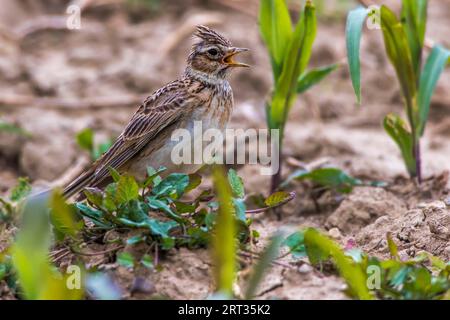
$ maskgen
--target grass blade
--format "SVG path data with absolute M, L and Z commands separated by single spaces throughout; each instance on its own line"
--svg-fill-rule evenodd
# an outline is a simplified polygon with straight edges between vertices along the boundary
M 288 113 L 289 109 L 293 102 L 295 95 L 298 78 L 304 71 L 309 61 L 313 43 L 316 33 L 316 22 L 315 8 L 309 0 L 305 5 L 305 8 L 301 15 L 296 27 L 283 64 L 283 69 L 275 89 L 270 112 L 270 123 L 274 124 L 276 129 L 283 126 Z
M 262 0 L 260 6 L 259 18 L 260 32 L 269 50 L 270 56 L 271 57 L 275 80 L 277 79 L 281 71 L 283 61 L 288 44 L 289 44 L 292 33 L 292 27 L 288 9 L 284 0 Z
M 422 50 L 424 42 L 427 17 L 427 0 L 403 0 L 401 13 L 403 26 L 406 33 L 409 45 L 417 77 L 420 73 L 422 54 Z
M 60 274 L 55 267 L 49 261 L 48 256 L 51 243 L 51 232 L 48 213 L 49 193 L 43 193 L 29 197 L 25 205 L 23 213 L 23 225 L 17 236 L 17 238 L 11 249 L 13 266 L 16 271 L 21 291 L 21 296 L 26 299 L 39 300 L 58 300 L 81 299 L 83 295 L 83 288 L 75 289 L 69 289 L 67 285 L 68 276 Z
M 245 299 L 252 299 L 255 295 L 257 289 L 259 285 L 263 279 L 265 274 L 268 270 L 271 265 L 272 261 L 278 256 L 279 249 L 283 241 L 283 238 L 281 234 L 276 234 L 271 241 L 264 251 L 261 255 L 258 261 L 253 268 L 252 271 L 245 294 Z
M 416 76 L 413 65 L 411 53 L 405 31 L 395 15 L 390 9 L 383 5 L 380 10 L 381 25 L 382 29 L 385 46 L 387 54 L 391 62 L 394 67 L 399 80 L 403 95 L 406 100 L 408 117 L 411 125 L 414 127 L 417 122 L 418 112 L 414 102 L 416 97 L 417 88 L 416 81 Z
M 411 175 L 415 175 L 416 171 L 416 167 L 415 160 L 413 152 L 413 145 L 412 136 L 404 120 L 397 115 L 392 113 L 387 115 L 384 119 L 383 124 L 385 130 L 389 135 L 396 143 L 400 149 L 406 166 L 408 171 Z
M 369 12 L 365 7 L 359 7 L 349 12 L 347 19 L 346 28 L 346 36 L 347 56 L 352 83 L 358 103 L 362 102 L 361 101 L 361 88 L 360 79 L 361 75 L 360 66 L 360 43 L 362 32 L 364 22 Z
M 228 297 L 232 297 L 233 290 L 232 289 L 235 278 L 236 250 L 236 242 L 235 240 L 236 230 L 234 214 L 234 208 L 232 202 L 232 195 L 231 190 L 222 168 L 216 167 L 213 172 L 214 184 L 219 204 L 219 209 L 215 227 L 215 233 L 212 239 L 212 249 L 213 261 L 215 266 L 214 270 L 216 283 L 216 287 L 218 292 Z
M 310 228 L 305 231 L 304 238 L 307 253 L 311 263 L 317 262 L 317 258 L 325 258 L 332 257 L 341 275 L 346 281 L 351 290 L 358 299 L 365 300 L 370 300 L 374 298 L 366 286 L 366 276 L 360 268 L 348 257 L 345 254 L 339 246 L 334 242 L 314 229 Z

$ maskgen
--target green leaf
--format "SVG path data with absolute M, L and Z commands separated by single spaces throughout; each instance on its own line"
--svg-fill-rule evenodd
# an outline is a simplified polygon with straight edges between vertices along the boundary
M 395 114 L 392 113 L 387 115 L 384 119 L 383 125 L 385 130 L 389 135 L 396 143 L 400 149 L 403 158 L 408 171 L 413 177 L 416 172 L 416 167 L 414 155 L 413 150 L 413 144 L 411 132 L 409 130 L 405 121 Z
M 30 194 L 31 190 L 31 186 L 29 183 L 29 179 L 26 177 L 20 177 L 19 176 L 17 185 L 11 190 L 10 200 L 16 202 L 20 201 L 21 200 Z
M 395 287 L 399 287 L 404 284 L 405 280 L 406 282 L 407 277 L 411 270 L 411 267 L 404 265 L 405 266 L 401 266 L 399 270 L 396 272 L 395 273 L 390 281 L 390 283 L 395 289 Z
M 17 235 L 16 240 L 11 249 L 12 261 L 21 290 L 21 295 L 24 299 L 39 300 L 58 300 L 81 299 L 83 295 L 83 288 L 71 290 L 67 287 L 67 276 L 60 274 L 55 266 L 50 263 L 48 258 L 51 241 L 51 228 L 50 230 L 48 211 L 49 193 L 42 193 L 37 195 L 29 197 L 24 205 L 22 217 L 23 217 L 22 227 Z
M 304 242 L 304 231 L 302 230 L 303 231 L 298 231 L 293 233 L 286 238 L 283 243 L 283 245 L 285 245 L 290 248 L 289 249 L 290 253 L 292 254 L 294 258 L 300 258 L 306 256 L 306 250 Z
M 86 187 L 83 191 L 86 197 L 89 202 L 97 207 L 101 207 L 103 202 L 103 193 L 100 189 L 96 188 L 92 188 Z
M 185 192 L 188 192 L 196 188 L 201 184 L 202 180 L 202 176 L 196 173 L 189 175 L 189 183 L 185 190 Z
M 154 266 L 153 259 L 150 255 L 146 254 L 141 258 L 141 261 L 140 261 L 143 266 L 149 269 L 154 269 Z
M 149 186 L 153 183 L 155 185 L 156 185 L 160 182 L 159 180 L 158 183 L 155 183 L 156 178 L 159 177 L 158 181 L 159 179 L 160 180 L 159 174 L 167 169 L 167 168 L 162 166 L 157 170 L 152 167 L 147 167 L 147 177 L 143 185 L 144 187 L 148 187 Z
M 415 102 L 417 91 L 417 79 L 413 64 L 411 51 L 408 43 L 407 36 L 403 27 L 395 15 L 390 9 L 383 5 L 380 10 L 381 27 L 382 29 L 385 47 L 388 57 L 395 69 L 402 91 L 404 97 L 406 101 L 406 110 L 412 126 L 416 124 L 418 116 L 418 111 Z
M 347 174 L 340 169 L 336 168 L 319 168 L 313 170 L 309 172 L 304 170 L 300 170 L 293 173 L 290 179 L 304 180 L 307 179 L 312 181 L 322 186 L 328 187 L 336 190 L 343 193 L 347 193 L 351 192 L 354 186 L 362 185 L 362 182 L 358 179 L 352 177 Z
M 364 21 L 369 13 L 369 10 L 363 7 L 359 7 L 355 9 L 350 11 L 347 18 L 346 27 L 346 36 L 347 56 L 352 84 L 357 98 L 357 102 L 360 103 L 361 101 L 361 88 L 360 79 L 361 75 L 360 66 L 360 43 Z
M 175 245 L 175 239 L 172 237 L 165 237 L 161 239 L 161 248 L 164 250 L 168 250 L 172 249 Z
M 109 167 L 108 169 L 110 174 L 113 179 L 114 182 L 119 182 L 119 181 L 121 177 L 120 173 L 115 169 L 113 167 Z
M 422 54 L 422 50 L 424 42 L 427 18 L 427 0 L 402 0 L 402 10 L 401 14 L 403 26 L 406 34 L 412 58 L 412 61 L 415 68 L 416 77 L 418 77 L 420 73 Z
M 179 214 L 186 213 L 194 213 L 197 207 L 197 206 L 194 202 L 194 204 L 185 203 L 180 201 L 174 201 L 175 207 L 176 205 L 176 210 Z
M 233 199 L 233 202 L 235 210 L 236 218 L 241 221 L 246 222 L 246 214 L 245 216 L 246 211 L 246 207 L 245 203 L 243 199 Z
M 123 204 L 136 199 L 139 197 L 139 187 L 135 179 L 131 176 L 125 175 L 126 176 L 121 176 L 118 182 L 117 189 L 117 191 L 115 195 L 115 199 L 119 204 Z
M 7 268 L 6 264 L 2 263 L 0 263 L 0 281 L 2 281 L 6 276 L 7 272 Z
M 117 255 L 117 259 L 116 260 L 119 265 L 128 269 L 132 269 L 134 267 L 135 261 L 135 260 L 132 254 L 128 252 L 121 252 L 121 253 Z
M 87 218 L 93 222 L 96 226 L 106 229 L 110 229 L 114 227 L 113 226 L 109 221 L 105 220 L 102 211 L 92 208 L 91 207 L 81 203 L 76 203 L 75 205 L 81 215 Z
M 126 242 L 127 245 L 134 245 L 142 242 L 145 241 L 146 237 L 142 235 L 136 235 L 127 239 Z
M 158 199 L 154 197 L 149 197 L 147 198 L 148 204 L 152 209 L 160 210 L 166 213 L 173 219 L 179 222 L 182 222 L 182 219 L 175 213 L 173 211 L 167 203 L 167 202 L 161 199 Z
M 428 117 L 431 98 L 435 90 L 438 80 L 445 68 L 447 59 L 450 59 L 450 51 L 440 46 L 434 46 L 430 54 L 427 59 L 421 74 L 419 85 L 418 100 L 417 100 L 419 111 L 419 120 L 417 133 L 419 137 L 423 135 Z
M 363 252 L 359 249 L 355 248 L 351 248 L 353 249 L 347 250 L 345 251 L 345 255 L 351 257 L 355 263 L 361 263 L 363 260 L 363 256 L 364 256 Z
M 146 223 L 147 223 L 151 230 L 152 234 L 161 236 L 161 237 L 165 238 L 169 237 L 169 236 L 168 232 L 179 224 L 175 221 L 166 221 L 166 222 L 155 220 L 157 219 L 148 219 Z
M 298 78 L 297 85 L 296 89 L 299 94 L 304 92 L 313 86 L 317 84 L 322 80 L 328 75 L 339 67 L 338 63 L 326 66 L 310 70 L 305 72 Z
M 245 299 L 252 299 L 255 295 L 257 290 L 265 275 L 268 271 L 270 267 L 272 262 L 276 259 L 278 255 L 279 249 L 283 241 L 283 238 L 281 234 L 276 234 L 272 239 L 268 245 L 260 256 L 256 264 L 252 268 L 251 276 L 248 281 L 248 285 L 245 292 Z
M 281 191 L 277 191 L 272 194 L 264 200 L 264 204 L 269 207 L 273 207 L 285 202 L 292 197 L 290 193 L 289 192 Z
M 398 249 L 395 243 L 392 239 L 391 233 L 389 231 L 386 236 L 387 238 L 387 242 L 389 250 L 391 257 L 396 259 L 399 260 L 400 260 L 399 254 L 398 253 Z
M 315 8 L 311 2 L 307 1 L 299 19 L 284 59 L 283 68 L 280 77 L 276 83 L 275 90 L 270 107 L 269 114 L 270 122 L 277 128 L 283 127 L 287 117 L 290 108 L 294 101 L 298 78 L 305 70 L 310 58 L 312 50 L 312 45 L 316 35 L 317 24 L 315 12 Z
M 339 246 L 331 240 L 314 229 L 312 228 L 308 228 L 305 233 L 304 238 L 307 253 L 311 263 L 315 264 L 330 256 L 332 257 L 341 275 L 345 280 L 353 293 L 358 299 L 365 300 L 373 299 L 372 295 L 369 291 L 366 284 L 366 276 L 362 269 L 348 257 L 345 254 Z
M 222 168 L 216 166 L 213 170 L 213 179 L 217 197 L 220 204 L 216 220 L 214 234 L 212 238 L 212 260 L 215 267 L 214 270 L 215 282 L 217 291 L 231 298 L 233 285 L 235 279 L 236 257 L 236 228 L 234 214 L 234 208 L 232 204 L 232 191 Z
M 91 153 L 93 151 L 94 147 L 94 134 L 92 130 L 93 129 L 87 128 L 77 133 L 76 138 L 76 140 L 79 146 L 83 149 Z
M 269 51 L 272 63 L 273 71 L 275 80 L 277 79 L 282 69 L 283 60 L 292 35 L 292 26 L 290 16 L 286 5 L 285 0 L 263 0 L 260 2 L 259 21 L 260 32 Z
M 243 182 L 241 177 L 239 177 L 234 169 L 230 169 L 228 172 L 228 180 L 232 190 L 234 196 L 238 198 L 244 198 L 245 194 Z
M 83 221 L 77 221 L 75 208 L 67 204 L 61 192 L 57 191 L 54 191 L 51 196 L 50 203 L 50 218 L 52 223 L 56 230 L 60 232 L 73 238 L 77 236 L 83 225 Z
M 176 195 L 176 198 L 180 198 L 189 184 L 189 176 L 185 174 L 177 173 L 172 173 L 164 179 L 157 185 L 152 189 L 152 193 L 157 196 L 168 195 L 166 196 Z

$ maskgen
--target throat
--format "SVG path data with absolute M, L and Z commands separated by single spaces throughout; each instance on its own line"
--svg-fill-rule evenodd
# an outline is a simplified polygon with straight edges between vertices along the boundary
M 206 73 L 192 68 L 192 67 L 188 66 L 185 70 L 184 75 L 185 73 L 185 76 L 193 78 L 201 82 L 216 86 L 219 85 L 223 85 L 227 83 L 226 76 L 226 72 L 224 69 L 222 75 L 221 72 L 212 74 L 210 73 Z

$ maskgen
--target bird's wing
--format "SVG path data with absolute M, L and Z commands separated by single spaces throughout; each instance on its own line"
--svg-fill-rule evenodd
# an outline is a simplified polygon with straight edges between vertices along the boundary
M 101 182 L 103 179 L 109 175 L 109 168 L 118 169 L 145 147 L 153 139 L 163 130 L 176 122 L 193 109 L 188 107 L 189 105 L 193 106 L 199 103 L 198 98 L 190 93 L 182 82 L 174 82 L 148 97 L 136 112 L 124 130 L 110 148 L 94 163 L 92 167 L 82 174 L 65 188 L 64 193 L 66 196 L 70 196 L 78 192 L 87 186 Z
M 134 115 L 122 133 L 113 145 L 102 157 L 98 163 L 96 163 L 95 180 L 101 180 L 109 174 L 109 167 L 117 169 L 119 168 L 134 156 L 163 130 L 176 122 L 181 118 L 188 108 L 186 108 L 186 104 L 191 103 L 195 103 L 193 98 L 184 90 L 179 89 L 156 97 L 150 96 Z

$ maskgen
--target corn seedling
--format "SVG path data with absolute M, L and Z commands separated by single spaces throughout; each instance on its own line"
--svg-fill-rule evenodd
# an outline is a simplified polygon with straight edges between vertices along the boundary
M 427 0 L 402 0 L 401 19 L 398 19 L 394 12 L 384 5 L 377 9 L 368 9 L 360 7 L 351 11 L 348 16 L 346 32 L 348 60 L 352 82 L 358 103 L 361 99 L 359 47 L 363 24 L 367 17 L 373 21 L 379 21 L 382 32 L 387 55 L 396 72 L 404 102 L 407 117 L 406 121 L 398 115 L 393 113 L 388 114 L 383 121 L 384 129 L 399 147 L 407 169 L 411 177 L 417 177 L 419 184 L 422 180 L 420 140 L 424 133 L 430 107 L 431 98 L 439 78 L 450 58 L 450 51 L 439 45 L 434 45 L 422 68 L 425 34 L 427 18 Z
M 320 81 L 337 68 L 337 64 L 307 71 L 317 27 L 315 8 L 311 1 L 307 1 L 301 12 L 297 24 L 293 27 L 285 0 L 261 0 L 259 18 L 260 32 L 268 50 L 271 62 L 274 86 L 270 100 L 266 105 L 267 126 L 271 129 L 276 129 L 280 131 L 278 144 L 280 169 L 273 175 L 271 188 L 273 192 L 279 185 L 281 177 L 282 143 L 285 126 L 289 112 L 295 100 L 296 95 L 305 91 Z

